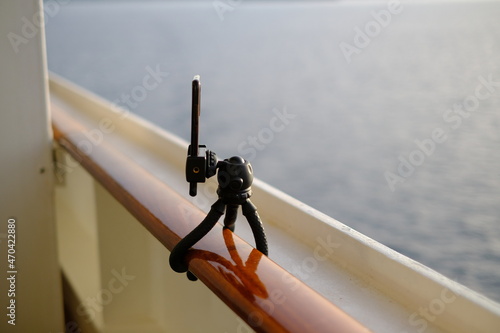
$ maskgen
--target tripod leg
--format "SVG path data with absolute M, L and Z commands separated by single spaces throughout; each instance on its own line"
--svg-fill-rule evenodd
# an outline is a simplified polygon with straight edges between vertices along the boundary
M 184 258 L 187 251 L 210 231 L 215 225 L 219 219 L 224 213 L 225 204 L 219 198 L 211 207 L 211 209 L 203 221 L 194 229 L 191 232 L 178 242 L 171 252 L 169 259 L 170 266 L 175 271 L 179 273 L 188 271 L 188 265 L 184 262 Z
M 224 227 L 234 232 L 235 228 L 235 223 L 237 216 L 237 210 L 239 206 L 235 204 L 227 204 L 226 209 L 226 214 L 224 220 Z
M 268 248 L 267 241 L 263 226 L 260 218 L 257 212 L 256 208 L 248 198 L 242 205 L 243 214 L 246 218 L 252 230 L 256 244 L 256 248 L 265 255 L 268 256 Z

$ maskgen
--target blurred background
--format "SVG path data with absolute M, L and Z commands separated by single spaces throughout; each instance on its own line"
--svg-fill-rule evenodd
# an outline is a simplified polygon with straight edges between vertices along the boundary
M 380 242 L 500 302 L 500 19 L 500 1 L 444 1 L 426 2 L 350 1 L 260 1 L 245 0 L 185 1 L 65 1 L 45 0 L 47 48 L 49 69 L 188 141 L 190 127 L 191 81 L 194 75 L 201 75 L 203 90 L 200 140 L 221 157 L 240 155 L 251 161 L 257 177 Z

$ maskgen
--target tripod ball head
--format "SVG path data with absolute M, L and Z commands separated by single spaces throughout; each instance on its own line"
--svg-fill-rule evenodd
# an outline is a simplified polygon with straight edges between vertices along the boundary
M 253 181 L 253 171 L 250 163 L 241 157 L 239 156 L 235 156 L 218 163 L 218 170 L 217 177 L 219 185 L 219 191 L 237 194 L 247 192 L 249 192 Z

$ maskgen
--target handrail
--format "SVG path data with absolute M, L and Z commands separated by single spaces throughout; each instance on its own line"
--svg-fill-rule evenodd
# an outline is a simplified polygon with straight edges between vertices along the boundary
M 329 301 L 262 254 L 236 235 L 218 225 L 189 251 L 187 258 L 190 270 L 239 316 L 258 332 L 368 332 L 370 331 Z M 85 133 L 92 129 L 78 120 L 62 106 L 52 103 L 52 123 L 55 140 L 97 180 L 119 202 L 159 240 L 170 252 L 177 242 L 202 221 L 205 214 L 161 181 L 154 177 L 132 159 L 126 156 L 105 140 L 87 151 L 79 144 L 85 141 Z

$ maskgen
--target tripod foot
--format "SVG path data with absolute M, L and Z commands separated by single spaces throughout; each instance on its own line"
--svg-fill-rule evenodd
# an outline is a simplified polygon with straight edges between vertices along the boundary
M 197 281 L 198 279 L 192 272 L 188 271 L 187 270 L 186 276 L 187 274 L 187 278 L 191 281 Z

